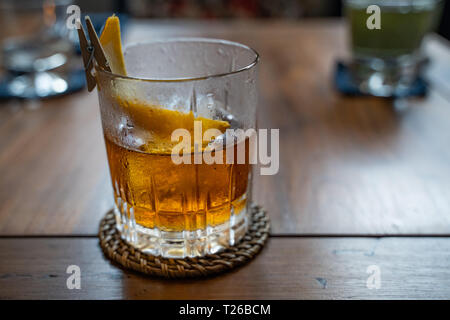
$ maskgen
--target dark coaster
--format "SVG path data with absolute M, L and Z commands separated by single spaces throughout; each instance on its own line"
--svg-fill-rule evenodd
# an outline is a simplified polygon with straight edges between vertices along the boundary
M 368 94 L 361 92 L 358 86 L 353 79 L 349 66 L 343 62 L 337 60 L 334 73 L 334 82 L 337 90 L 344 94 L 348 95 L 359 96 Z M 397 98 L 416 97 L 414 96 L 420 97 L 425 96 L 427 92 L 427 82 L 420 76 L 407 90 L 403 91 L 399 94 L 392 96 L 388 98 Z
M 85 73 L 84 69 L 82 70 L 75 70 L 71 72 L 67 75 L 65 80 L 67 81 L 68 87 L 64 92 L 51 94 L 44 97 L 40 97 L 34 94 L 26 94 L 19 96 L 14 95 L 9 89 L 8 85 L 11 80 L 13 76 L 7 77 L 0 79 L 0 99 L 8 99 L 12 98 L 27 99 L 34 99 L 49 98 L 72 93 L 80 90 L 85 87 Z
M 144 253 L 130 245 L 121 238 L 119 232 L 116 228 L 116 223 L 115 216 L 112 210 L 108 212 L 100 222 L 99 232 L 100 246 L 107 257 L 126 269 L 129 269 L 149 275 L 164 278 L 188 278 L 205 277 L 215 275 L 229 271 L 242 265 L 253 259 L 261 250 L 267 241 L 269 233 L 270 222 L 266 212 L 260 206 L 252 205 L 251 209 L 249 229 L 243 239 L 236 245 L 216 254 L 195 258 L 175 259 L 163 258 L 159 256 L 154 256 Z

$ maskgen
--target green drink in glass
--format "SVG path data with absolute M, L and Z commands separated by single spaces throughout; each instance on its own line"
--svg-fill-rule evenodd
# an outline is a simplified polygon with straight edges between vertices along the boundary
M 424 57 L 420 49 L 424 36 L 434 28 L 439 20 L 443 0 L 437 0 L 359 0 L 345 0 L 345 7 L 346 15 L 349 23 L 352 52 L 353 56 L 352 65 L 352 76 L 361 91 L 376 96 L 401 96 L 407 92 L 419 75 Z M 370 5 L 377 5 L 379 9 L 379 28 L 369 29 L 367 22 L 376 11 L 367 12 Z

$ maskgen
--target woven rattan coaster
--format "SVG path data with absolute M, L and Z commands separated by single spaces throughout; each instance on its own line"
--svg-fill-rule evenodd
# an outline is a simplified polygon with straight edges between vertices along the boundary
M 205 277 L 222 273 L 238 267 L 252 260 L 262 249 L 268 238 L 270 223 L 266 212 L 259 206 L 253 205 L 251 208 L 251 219 L 249 229 L 243 239 L 236 245 L 216 254 L 199 258 L 169 259 L 153 256 L 142 252 L 132 247 L 128 243 L 121 239 L 120 235 L 116 228 L 116 222 L 114 214 L 112 210 L 107 213 L 101 221 L 99 231 L 100 245 L 105 255 L 110 259 L 125 268 L 154 276 L 168 278 L 184 278 Z

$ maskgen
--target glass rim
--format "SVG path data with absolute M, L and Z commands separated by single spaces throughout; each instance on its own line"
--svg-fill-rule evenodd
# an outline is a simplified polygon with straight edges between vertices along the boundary
M 223 44 L 243 48 L 253 53 L 254 57 L 250 63 L 236 70 L 232 71 L 202 76 L 190 77 L 168 78 L 142 78 L 125 75 L 122 75 L 111 72 L 104 69 L 97 64 L 96 67 L 96 71 L 97 71 L 111 77 L 124 79 L 125 80 L 147 82 L 183 82 L 205 80 L 213 78 L 218 78 L 236 74 L 249 70 L 256 66 L 258 64 L 260 57 L 259 53 L 251 47 L 237 42 L 221 39 L 214 38 L 194 37 L 173 37 L 175 38 L 150 40 L 148 41 L 134 42 L 126 45 L 124 52 L 127 48 L 147 44 L 153 44 L 173 42 L 196 42 Z

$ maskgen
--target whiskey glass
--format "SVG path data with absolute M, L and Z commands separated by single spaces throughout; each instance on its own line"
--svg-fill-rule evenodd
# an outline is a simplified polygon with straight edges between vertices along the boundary
M 252 169 L 247 155 L 243 163 L 186 163 L 176 164 L 172 159 L 174 143 L 171 139 L 172 132 L 179 128 L 192 130 L 192 120 L 198 120 L 205 130 L 209 127 L 220 128 L 223 135 L 212 137 L 207 145 L 216 144 L 224 151 L 237 150 L 241 143 L 248 154 L 248 139 L 235 139 L 224 134 L 224 129 L 256 129 L 257 83 L 257 68 L 259 57 L 256 51 L 242 44 L 223 40 L 198 38 L 178 38 L 129 45 L 124 51 L 127 76 L 117 75 L 96 67 L 96 75 L 101 117 L 114 195 L 114 206 L 118 229 L 125 240 L 136 248 L 154 255 L 173 258 L 196 257 L 215 253 L 236 243 L 244 236 L 248 226 Z M 188 158 L 209 152 L 203 148 L 188 154 Z

